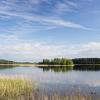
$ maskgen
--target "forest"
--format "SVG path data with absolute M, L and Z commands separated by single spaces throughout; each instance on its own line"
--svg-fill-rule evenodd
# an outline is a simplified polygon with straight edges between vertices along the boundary
M 15 64 L 16 62 L 9 60 L 0 59 L 0 64 Z
M 51 60 L 49 59 L 43 59 L 43 61 L 38 63 L 40 64 L 53 65 L 76 65 L 80 64 L 84 65 L 88 64 L 86 65 L 91 64 L 91 65 L 94 64 L 92 65 L 98 64 L 99 66 L 100 62 L 100 58 L 77 58 L 73 59 L 61 58 L 56 58 L 52 59 Z
M 44 59 L 40 62 L 36 63 L 32 62 L 19 62 L 8 60 L 0 59 L 0 64 L 38 64 L 51 65 L 79 65 L 77 64 L 82 65 L 80 64 L 85 65 L 83 64 L 87 65 L 86 64 L 88 65 L 89 64 L 93 65 L 91 64 L 96 65 L 94 64 L 99 65 L 100 63 L 100 58 L 77 58 L 73 59 L 63 58 L 55 58 L 53 59 Z
M 72 60 L 75 65 L 80 64 L 100 64 L 100 58 L 75 58 L 77 59 L 72 59 Z

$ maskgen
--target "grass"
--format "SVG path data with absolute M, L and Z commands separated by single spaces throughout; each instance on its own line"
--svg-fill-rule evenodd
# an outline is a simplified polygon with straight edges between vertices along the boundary
M 86 96 L 87 95 L 83 95 L 79 92 L 75 94 L 65 95 L 67 94 L 63 95 L 62 95 L 58 93 L 54 93 L 56 92 L 49 94 L 43 91 L 42 92 L 38 90 L 37 92 L 36 88 L 32 82 L 24 79 L 22 78 L 12 78 L 3 76 L 1 77 L 0 75 L 0 100 L 100 100 L 100 99 L 95 99 L 97 98 L 93 99 L 94 98 L 90 95 Z
M 74 95 L 62 95 L 58 93 L 54 93 L 51 95 L 45 94 L 47 93 L 41 93 L 43 94 L 36 92 L 38 93 L 34 93 L 33 95 L 33 99 L 32 100 L 100 100 L 100 99 L 95 98 L 96 99 L 93 99 L 93 97 L 92 96 L 82 95 L 79 93 L 78 93 Z
M 30 100 L 29 97 L 30 99 L 30 94 L 33 92 L 34 88 L 32 83 L 24 79 L 17 78 L 13 79 L 7 78 L 0 78 L 0 100 L 25 100 L 27 97 L 27 100 L 29 99 Z

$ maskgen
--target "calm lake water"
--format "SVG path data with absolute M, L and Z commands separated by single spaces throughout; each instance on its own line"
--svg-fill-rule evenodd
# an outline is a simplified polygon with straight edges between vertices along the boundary
M 67 91 L 67 93 L 72 93 L 74 91 L 81 91 L 83 93 L 94 94 L 99 95 L 100 93 L 100 71 L 87 71 L 73 70 L 69 69 L 69 70 L 65 68 L 61 69 L 58 66 L 58 69 L 54 68 L 53 70 L 53 68 L 49 69 L 44 67 L 45 68 L 31 67 L 25 66 L 27 67 L 17 67 L 7 68 L 3 69 L 5 68 L 0 69 L 0 75 L 6 76 L 6 75 L 11 77 L 16 76 L 23 77 L 33 80 L 38 86 L 40 90 L 50 91 L 58 91 L 62 93 L 66 93 L 64 92 Z

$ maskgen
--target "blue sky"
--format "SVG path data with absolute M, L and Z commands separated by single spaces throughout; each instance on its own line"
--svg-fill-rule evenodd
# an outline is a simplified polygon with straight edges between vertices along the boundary
M 44 58 L 63 57 L 71 58 L 82 57 L 100 57 L 100 0 L 0 0 L 0 58 L 21 61 L 38 61 Z

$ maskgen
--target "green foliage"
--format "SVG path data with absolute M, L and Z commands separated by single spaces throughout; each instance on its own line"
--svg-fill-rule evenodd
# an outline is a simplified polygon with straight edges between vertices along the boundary
M 35 63 L 27 62 L 17 62 L 9 60 L 0 59 L 0 64 L 33 64 Z
M 40 64 L 53 65 L 73 65 L 73 61 L 71 59 L 61 58 L 55 58 L 50 60 L 48 59 L 43 59 L 43 61 L 38 64 Z
M 100 64 L 100 58 L 76 58 L 78 59 L 73 59 L 73 63 L 76 64 Z
M 15 62 L 14 61 L 6 60 L 1 59 L 0 62 L 0 64 L 14 64 Z

